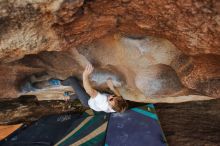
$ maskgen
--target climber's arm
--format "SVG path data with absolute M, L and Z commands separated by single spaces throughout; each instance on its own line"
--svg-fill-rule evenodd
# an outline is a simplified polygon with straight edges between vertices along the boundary
M 119 91 L 115 88 L 111 79 L 109 79 L 108 81 L 107 79 L 107 84 L 111 91 L 113 91 L 116 96 L 120 96 L 120 95 Z
M 90 63 L 89 65 L 87 65 L 83 73 L 83 84 L 84 88 L 86 91 L 92 98 L 97 96 L 98 92 L 94 89 L 92 87 L 89 80 L 89 76 L 92 72 L 93 71 L 93 67 Z

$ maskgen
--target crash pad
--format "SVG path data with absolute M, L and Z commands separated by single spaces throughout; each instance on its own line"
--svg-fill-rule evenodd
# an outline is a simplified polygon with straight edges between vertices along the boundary
M 147 104 L 142 106 L 132 108 L 123 113 L 112 113 L 110 114 L 102 112 L 97 112 L 90 110 L 87 111 L 82 114 L 68 113 L 48 116 L 44 117 L 30 125 L 25 125 L 0 142 L 0 145 L 5 146 L 42 146 L 48 145 L 67 146 L 71 145 L 76 146 L 80 145 L 83 146 L 135 146 L 167 146 L 166 140 L 160 125 L 158 116 L 157 115 L 153 104 Z
M 142 106 L 133 108 L 127 111 L 122 114 L 118 113 L 115 113 L 111 114 L 108 125 L 107 133 L 105 142 L 105 146 L 166 146 L 166 140 L 164 134 L 160 125 L 158 116 L 157 115 L 153 104 L 149 104 Z

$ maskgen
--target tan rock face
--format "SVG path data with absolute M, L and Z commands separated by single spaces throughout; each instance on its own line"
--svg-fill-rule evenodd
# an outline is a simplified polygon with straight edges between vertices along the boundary
M 69 76 L 74 75 L 80 78 L 85 65 L 89 60 L 97 69 L 91 79 L 96 87 L 103 90 L 106 88 L 104 81 L 110 77 L 114 79 L 114 83 L 118 86 L 122 86 L 139 94 L 140 93 L 147 97 L 156 97 L 179 96 L 193 94 L 207 95 L 213 97 L 220 97 L 220 30 L 220 23 L 219 19 L 220 15 L 220 3 L 216 0 L 207 0 L 199 2 L 195 1 L 184 1 L 180 0 L 173 2 L 167 0 L 161 1 L 153 0 L 147 1 L 141 0 L 123 1 L 119 0 L 111 1 L 106 0 L 86 1 L 81 0 L 71 1 L 64 0 L 52 1 L 41 0 L 35 1 L 30 0 L 20 1 L 17 0 L 13 1 L 7 0 L 0 3 L 0 55 L 1 65 L 0 69 L 1 79 L 1 86 L 0 97 L 8 98 L 17 97 L 19 94 L 19 87 L 21 83 L 26 77 L 38 72 L 47 72 L 50 76 L 55 78 L 64 79 Z
M 1 60 L 5 62 L 9 62 L 21 58 L 26 54 L 35 54 L 41 51 L 48 50 L 61 50 L 60 42 L 62 42 L 55 33 L 55 32 L 51 27 L 55 20 L 55 17 L 52 15 L 53 11 L 52 5 L 58 5 L 51 2 L 41 1 L 2 1 L 0 4 L 0 19 L 1 23 L 0 27 L 1 31 L 0 38 L 0 56 Z M 50 4 L 51 8 L 47 8 Z
M 191 57 L 185 55 L 172 44 L 168 41 L 163 39 L 158 39 L 153 37 L 137 38 L 133 38 L 123 37 L 119 35 L 112 35 L 98 40 L 87 46 L 68 50 L 70 51 L 56 52 L 43 52 L 36 55 L 29 55 L 18 61 L 14 62 L 14 64 L 20 64 L 29 68 L 36 69 L 36 68 L 41 69 L 49 74 L 51 78 L 56 78 L 63 79 L 73 75 L 79 78 L 81 78 L 82 71 L 88 61 L 94 65 L 95 70 L 91 77 L 92 82 L 94 87 L 101 91 L 105 91 L 107 87 L 105 83 L 107 79 L 111 78 L 117 87 L 124 88 L 122 92 L 132 91 L 133 94 L 141 95 L 138 97 L 129 97 L 129 100 L 140 101 L 147 97 L 158 98 L 174 96 L 193 95 L 193 94 L 210 96 L 213 97 L 219 97 L 219 82 L 218 78 L 219 72 L 219 62 L 218 58 L 212 55 L 208 55 L 197 57 L 198 56 Z M 139 99 L 140 96 L 143 99 Z M 213 59 L 208 59 L 210 57 Z

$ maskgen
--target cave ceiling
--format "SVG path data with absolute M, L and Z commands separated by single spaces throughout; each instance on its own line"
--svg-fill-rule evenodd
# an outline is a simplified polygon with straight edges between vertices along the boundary
M 95 87 L 101 90 L 105 88 L 104 81 L 110 76 L 118 86 L 122 86 L 148 97 L 186 96 L 191 95 L 207 96 L 216 98 L 220 97 L 220 1 L 216 0 L 202 0 L 204 1 L 180 0 L 175 1 L 169 0 L 113 0 L 40 0 L 2 0 L 0 4 L 0 85 L 1 89 L 0 94 L 0 98 L 16 98 L 21 95 L 19 87 L 26 78 L 33 74 L 45 72 L 54 78 L 64 79 L 72 75 L 81 78 L 81 74 L 86 63 L 89 61 L 95 66 L 96 70 L 91 79 Z

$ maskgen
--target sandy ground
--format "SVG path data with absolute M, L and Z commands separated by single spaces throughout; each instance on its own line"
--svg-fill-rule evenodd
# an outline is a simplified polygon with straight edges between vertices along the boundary
M 6 137 L 12 133 L 17 129 L 23 125 L 21 124 L 17 124 L 15 125 L 6 125 L 0 126 L 0 132 L 1 130 L 0 135 L 0 140 L 4 139 Z

